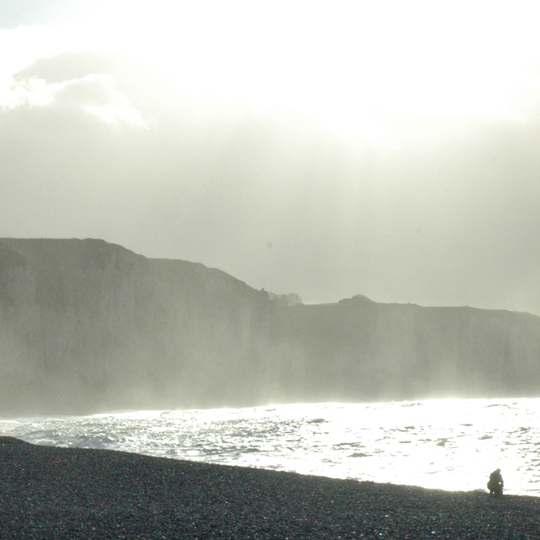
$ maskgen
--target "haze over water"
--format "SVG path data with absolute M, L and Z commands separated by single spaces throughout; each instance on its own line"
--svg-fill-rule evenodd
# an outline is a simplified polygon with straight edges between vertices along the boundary
M 416 402 L 395 402 L 364 404 L 329 403 L 278 405 L 251 408 L 165 411 L 137 411 L 85 416 L 39 417 L 0 420 L 0 433 L 17 437 L 33 443 L 58 446 L 112 449 L 164 457 L 222 464 L 254 467 L 365 481 L 385 482 L 459 491 L 485 489 L 489 472 L 501 467 L 505 483 L 505 493 L 540 496 L 538 450 L 540 443 L 540 399 L 519 399 L 463 400 L 453 399 Z

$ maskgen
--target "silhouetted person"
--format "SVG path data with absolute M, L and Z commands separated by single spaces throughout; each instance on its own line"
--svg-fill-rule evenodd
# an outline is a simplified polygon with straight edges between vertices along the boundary
M 503 479 L 501 474 L 500 469 L 498 469 L 491 473 L 487 486 L 491 495 L 496 495 L 498 496 L 503 494 L 503 485 L 504 487 Z

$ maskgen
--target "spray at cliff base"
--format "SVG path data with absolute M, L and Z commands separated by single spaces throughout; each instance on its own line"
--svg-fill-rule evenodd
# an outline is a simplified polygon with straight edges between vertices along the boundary
M 39 444 L 56 446 L 113 449 L 170 458 L 289 471 L 307 474 L 462 491 L 485 489 L 489 473 L 496 468 L 502 468 L 506 493 L 540 496 L 538 446 L 540 442 L 540 399 L 500 400 L 438 400 L 418 402 L 396 402 L 369 404 L 351 404 L 329 403 L 284 405 L 252 408 L 170 411 L 141 411 L 87 416 L 37 417 L 0 421 L 0 432 Z

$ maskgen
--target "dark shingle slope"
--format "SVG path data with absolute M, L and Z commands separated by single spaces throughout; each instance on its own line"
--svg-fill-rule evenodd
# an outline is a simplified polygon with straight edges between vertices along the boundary
M 365 483 L 246 468 L 213 465 L 157 458 L 113 451 L 40 447 L 6 437 L 0 437 L 0 539 L 211 539 L 336 539 L 340 538 L 401 539 L 540 539 L 540 498 L 509 496 L 496 499 L 480 493 L 448 492 L 385 484 Z

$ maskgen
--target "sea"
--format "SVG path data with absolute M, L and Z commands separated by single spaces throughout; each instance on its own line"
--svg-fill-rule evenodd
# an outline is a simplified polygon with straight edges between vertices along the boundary
M 346 479 L 419 486 L 452 491 L 485 490 L 489 474 L 497 468 L 501 469 L 507 494 L 540 496 L 540 399 L 449 399 L 408 402 L 285 404 L 245 408 L 122 411 L 84 416 L 42 416 L 0 420 L 0 434 L 12 436 L 40 445 L 117 450 L 174 459 L 259 468 Z

